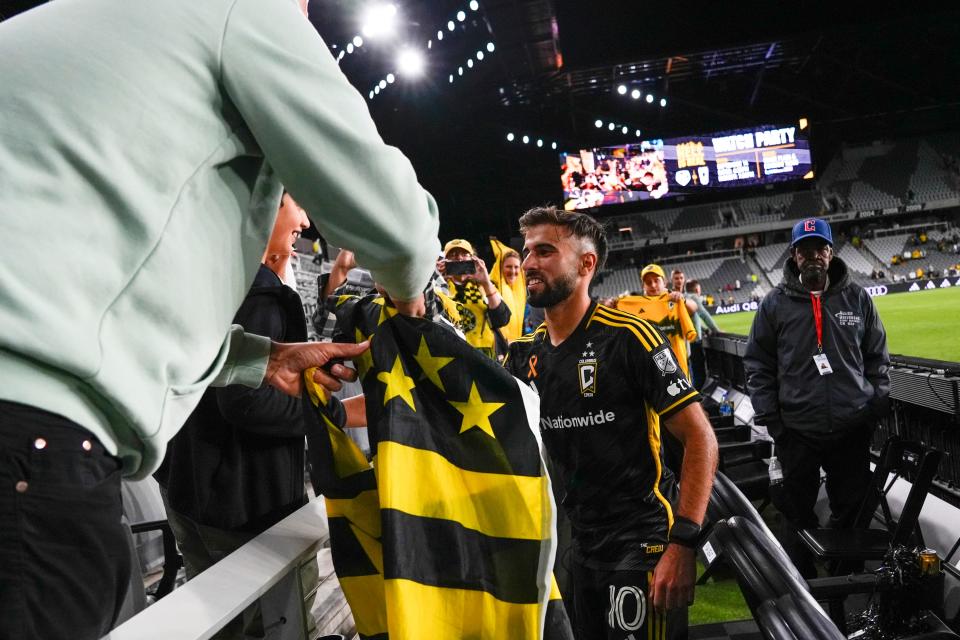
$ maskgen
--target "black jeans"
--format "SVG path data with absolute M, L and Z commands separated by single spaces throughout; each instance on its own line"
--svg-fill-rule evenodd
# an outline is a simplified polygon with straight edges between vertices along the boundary
M 847 528 L 851 527 L 868 488 L 871 477 L 869 447 L 873 426 L 869 425 L 852 428 L 838 434 L 810 433 L 787 428 L 777 436 L 775 453 L 781 462 L 784 478 L 781 486 L 772 491 L 773 502 L 784 518 L 781 534 L 785 550 L 805 579 L 817 576 L 812 554 L 797 534 L 798 529 L 819 528 L 820 524 L 814 510 L 819 492 L 821 467 L 826 473 L 826 488 L 831 514 L 829 526 L 833 528 Z
M 93 434 L 63 417 L 32 407 L 0 400 L 0 640 L 98 639 L 110 630 L 129 586 L 131 563 L 125 532 L 121 525 L 120 460 L 108 454 Z

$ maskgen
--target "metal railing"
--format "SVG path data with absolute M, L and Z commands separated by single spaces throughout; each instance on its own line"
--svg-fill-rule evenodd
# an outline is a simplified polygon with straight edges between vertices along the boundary
M 271 640 L 305 640 L 310 626 L 306 617 L 304 602 L 313 600 L 315 592 L 305 590 L 300 577 L 300 569 L 310 562 L 315 562 L 318 550 L 330 539 L 323 499 L 315 499 L 185 584 L 104 636 L 103 640 L 206 640 L 240 614 L 255 601 L 260 600 L 264 626 Z

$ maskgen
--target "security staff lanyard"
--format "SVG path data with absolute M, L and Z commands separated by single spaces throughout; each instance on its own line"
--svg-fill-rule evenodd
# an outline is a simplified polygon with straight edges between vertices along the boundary
M 816 369 L 821 376 L 833 373 L 832 368 L 825 353 L 823 353 L 823 334 L 822 311 L 822 305 L 821 296 L 810 293 L 811 299 L 818 346 L 818 352 L 813 358 Z

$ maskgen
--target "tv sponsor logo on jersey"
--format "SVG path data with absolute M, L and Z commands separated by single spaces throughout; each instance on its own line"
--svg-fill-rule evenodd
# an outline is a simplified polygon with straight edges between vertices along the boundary
M 601 410 L 584 416 L 566 417 L 562 415 L 555 417 L 545 417 L 541 418 L 540 422 L 542 430 L 576 428 L 601 425 L 614 422 L 616 418 L 615 412 Z
M 685 391 L 689 390 L 692 388 L 690 384 L 686 379 L 679 378 L 667 387 L 667 391 L 671 397 L 674 397 Z

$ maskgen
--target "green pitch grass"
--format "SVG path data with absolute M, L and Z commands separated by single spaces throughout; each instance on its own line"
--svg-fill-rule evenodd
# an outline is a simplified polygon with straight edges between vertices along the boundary
M 891 353 L 950 361 L 960 361 L 960 337 L 957 333 L 956 321 L 960 316 L 960 287 L 916 292 L 892 294 L 874 299 L 888 335 L 888 348 Z M 713 317 L 724 332 L 747 335 L 749 332 L 755 312 L 743 312 Z

